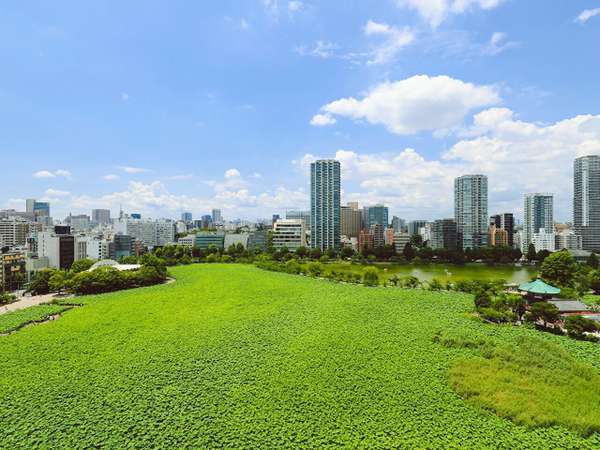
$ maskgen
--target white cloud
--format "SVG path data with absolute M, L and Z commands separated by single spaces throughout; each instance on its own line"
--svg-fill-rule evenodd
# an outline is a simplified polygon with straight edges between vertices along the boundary
M 432 28 L 436 28 L 452 14 L 461 14 L 469 11 L 475 8 L 480 8 L 484 10 L 489 10 L 498 6 L 504 0 L 398 0 L 398 4 L 417 11 L 421 17 L 429 23 Z
M 413 42 L 415 38 L 413 31 L 408 26 L 401 29 L 385 24 L 376 22 L 369 20 L 363 29 L 366 36 L 385 36 L 384 42 L 372 51 L 372 55 L 366 64 L 382 64 L 390 62 L 395 58 L 399 51 Z
M 494 32 L 491 37 L 488 43 L 484 48 L 483 53 L 494 56 L 508 49 L 518 46 L 518 43 L 513 41 L 507 41 L 507 35 L 502 32 Z
M 302 56 L 311 56 L 323 59 L 327 59 L 340 56 L 335 53 L 339 48 L 338 44 L 328 41 L 318 40 L 312 49 L 305 46 L 299 46 L 294 49 L 295 52 Z
M 136 167 L 126 166 L 119 166 L 118 169 L 126 173 L 131 174 L 146 173 L 151 171 L 148 169 Z
M 312 118 L 310 122 L 311 125 L 320 127 L 332 125 L 336 123 L 336 119 L 329 114 L 317 114 L 312 117 Z
M 34 173 L 33 176 L 35 178 L 54 178 L 58 177 L 71 178 L 71 173 L 67 170 L 61 169 L 60 169 L 53 171 L 54 172 L 47 170 L 42 170 Z
M 227 179 L 239 178 L 241 175 L 239 171 L 237 169 L 233 168 L 231 169 L 229 169 L 225 172 L 224 177 Z
M 44 195 L 47 197 L 65 197 L 70 195 L 70 192 L 66 191 L 59 190 L 51 188 L 50 188 L 45 191 Z
M 123 92 L 122 94 L 121 92 L 121 99 L 124 101 L 128 101 L 130 97 L 128 93 Z
M 114 174 L 107 174 L 102 177 L 102 178 L 107 181 L 114 181 L 119 179 L 120 178 L 118 175 Z
M 340 99 L 325 105 L 321 108 L 322 112 L 358 120 L 365 120 L 372 124 L 383 124 L 393 133 L 403 135 L 415 134 L 421 131 L 442 131 L 454 129 L 461 126 L 466 115 L 471 111 L 499 103 L 500 97 L 497 89 L 491 86 L 476 85 L 446 76 L 436 76 L 418 75 L 395 82 L 384 82 L 370 91 L 361 100 L 352 97 Z
M 242 18 L 240 21 L 240 28 L 243 30 L 247 30 L 251 27 L 250 26 L 246 19 Z
M 288 1 L 288 10 L 291 14 L 292 13 L 298 12 L 304 8 L 304 4 L 302 1 L 294 0 L 290 0 L 292 1 Z
M 590 19 L 598 15 L 600 15 L 600 8 L 595 8 L 593 9 L 588 9 L 584 10 L 579 14 L 575 20 L 575 21 L 580 23 L 583 24 L 587 22 Z
M 182 175 L 177 175 L 166 177 L 167 180 L 179 181 L 183 181 L 192 179 L 193 177 L 193 175 L 189 174 L 180 174 Z
M 45 170 L 40 170 L 42 171 L 35 172 L 33 175 L 34 178 L 54 178 L 55 176 L 55 174 L 49 171 Z
M 489 213 L 508 211 L 522 213 L 523 196 L 526 192 L 545 191 L 555 193 L 555 214 L 558 220 L 571 220 L 572 170 L 574 157 L 600 153 L 600 115 L 582 115 L 549 124 L 542 124 L 518 120 L 512 110 L 505 108 L 489 108 L 475 115 L 468 136 L 459 140 L 448 150 L 430 159 L 410 148 L 395 152 L 367 154 L 349 150 L 339 150 L 333 155 L 306 154 L 293 163 L 307 175 L 311 162 L 322 157 L 334 157 L 341 162 L 345 201 L 356 200 L 364 204 L 384 202 L 390 206 L 395 214 L 400 214 L 409 219 L 451 217 L 453 209 L 453 179 L 460 175 L 470 173 L 484 173 L 489 177 L 490 200 Z

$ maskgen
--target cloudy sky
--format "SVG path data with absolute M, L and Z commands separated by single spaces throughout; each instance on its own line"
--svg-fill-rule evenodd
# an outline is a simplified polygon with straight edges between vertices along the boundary
M 489 175 L 490 213 L 512 211 L 522 214 L 522 194 L 536 190 L 555 193 L 556 219 L 571 220 L 572 159 L 579 155 L 600 153 L 600 2 L 596 0 L 551 1 L 545 0 L 234 0 L 202 1 L 164 0 L 83 2 L 82 1 L 34 1 L 5 3 L 0 14 L 0 156 L 1 171 L 0 207 L 24 208 L 25 197 L 51 200 L 53 217 L 90 212 L 90 208 L 105 207 L 159 217 L 174 217 L 188 209 L 197 216 L 220 206 L 226 218 L 257 218 L 308 206 L 308 165 L 317 157 L 337 157 L 343 166 L 343 201 L 389 204 L 392 214 L 409 219 L 452 216 L 452 178 L 469 172 Z

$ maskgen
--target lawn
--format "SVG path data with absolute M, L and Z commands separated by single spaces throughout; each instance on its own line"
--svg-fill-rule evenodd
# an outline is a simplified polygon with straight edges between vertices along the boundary
M 84 307 L 75 308 L 56 321 L 28 327 L 0 339 L 0 447 L 17 448 L 46 447 L 141 447 L 318 447 L 322 446 L 464 448 L 600 448 L 600 436 L 596 433 L 586 438 L 563 426 L 528 428 L 486 411 L 453 390 L 451 377 L 463 361 L 476 359 L 471 348 L 443 345 L 433 337 L 441 331 L 490 340 L 505 346 L 517 345 L 523 338 L 536 336 L 569 352 L 580 364 L 586 365 L 584 376 L 600 372 L 600 349 L 598 345 L 526 329 L 482 324 L 469 315 L 473 302 L 468 295 L 452 292 L 409 291 L 340 284 L 237 265 L 195 265 L 171 269 L 177 283 L 91 297 L 81 297 Z

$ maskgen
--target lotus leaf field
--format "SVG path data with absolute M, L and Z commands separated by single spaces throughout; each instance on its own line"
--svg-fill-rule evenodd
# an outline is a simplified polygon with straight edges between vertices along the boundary
M 516 367 L 534 338 L 541 340 L 546 350 L 556 348 L 577 363 L 572 386 L 560 386 L 565 389 L 589 388 L 591 397 L 574 395 L 574 400 L 593 405 L 598 398 L 598 389 L 577 377 L 593 381 L 600 371 L 600 346 L 526 328 L 484 324 L 471 316 L 473 298 L 466 294 L 338 284 L 329 281 L 265 271 L 246 265 L 214 265 L 181 266 L 170 269 L 176 283 L 77 299 L 84 305 L 69 311 L 57 320 L 24 328 L 0 340 L 0 448 L 60 447 L 65 448 L 104 447 L 118 448 L 295 447 L 311 448 L 324 446 L 434 448 L 600 448 L 600 434 L 592 430 L 598 416 L 589 412 L 587 432 L 567 421 L 548 420 L 545 425 L 510 419 L 514 416 L 496 409 L 487 396 L 489 385 L 469 398 L 467 390 L 469 363 Z M 503 351 L 484 358 L 471 345 L 449 345 L 456 333 L 465 342 L 492 343 Z M 545 385 L 552 384 L 552 372 L 545 372 Z M 510 348 L 515 348 L 520 358 L 510 359 Z M 539 370 L 548 370 L 538 357 Z M 570 373 L 563 366 L 561 378 Z

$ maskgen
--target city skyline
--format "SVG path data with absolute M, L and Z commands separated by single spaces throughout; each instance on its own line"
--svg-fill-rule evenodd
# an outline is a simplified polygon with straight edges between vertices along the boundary
M 452 217 L 452 198 L 439 192 L 451 192 L 454 178 L 467 173 L 482 173 L 489 177 L 489 212 L 514 211 L 517 218 L 523 215 L 522 196 L 528 192 L 553 192 L 557 221 L 572 221 L 572 159 L 600 152 L 599 95 L 590 74 L 598 73 L 598 60 L 589 57 L 600 37 L 600 17 L 582 13 L 594 5 L 589 1 L 564 2 L 548 8 L 546 2 L 470 2 L 468 8 L 450 8 L 445 0 L 437 11 L 427 10 L 422 2 L 360 2 L 347 9 L 342 3 L 293 2 L 256 0 L 238 4 L 191 5 L 178 0 L 169 5 L 109 2 L 93 9 L 65 1 L 48 6 L 9 4 L 0 22 L 1 56 L 14 62 L 0 76 L 0 114 L 5 130 L 0 141 L 3 163 L 12 170 L 4 172 L 0 208 L 18 208 L 27 197 L 51 202 L 55 217 L 88 213 L 92 209 L 124 209 L 155 217 L 178 217 L 188 211 L 198 216 L 219 207 L 225 216 L 252 220 L 290 209 L 308 209 L 310 192 L 306 174 L 312 160 L 334 158 L 341 161 L 344 186 L 341 202 L 358 201 L 363 205 L 386 204 L 391 214 L 407 219 Z M 106 21 L 114 25 L 108 35 L 104 30 Z M 534 15 L 539 26 L 529 26 Z

